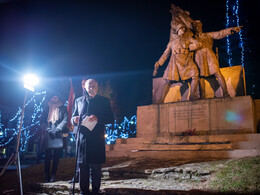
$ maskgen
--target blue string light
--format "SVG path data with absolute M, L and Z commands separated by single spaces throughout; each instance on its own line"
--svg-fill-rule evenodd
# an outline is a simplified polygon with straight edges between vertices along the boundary
M 228 28 L 236 26 L 240 26 L 239 13 L 239 0 L 232 1 L 228 0 L 226 2 L 226 28 Z M 244 55 L 245 51 L 243 38 L 242 31 L 241 31 L 238 33 L 239 37 L 239 48 L 241 48 L 241 64 L 243 68 L 244 66 Z M 232 67 L 232 56 L 231 45 L 230 36 L 227 36 L 226 40 L 227 44 L 228 63 L 230 67 L 231 65 Z M 230 13 L 232 12 L 232 16 Z M 232 10 L 231 9 L 232 7 Z
M 36 93 L 33 95 L 31 99 L 26 102 L 25 106 L 25 110 L 23 124 L 21 130 L 20 150 L 23 152 L 26 148 L 29 139 L 35 135 L 39 128 L 41 115 L 43 110 L 42 108 L 42 104 L 44 101 L 46 96 L 46 92 L 44 91 L 45 92 Z M 6 128 L 2 128 L 5 126 L 1 123 L 1 111 L 0 114 L 0 147 L 5 146 L 9 144 L 17 136 L 19 128 L 19 126 L 21 122 L 21 115 L 22 109 L 23 108 L 19 107 L 17 112 L 14 117 L 10 119 L 8 123 Z
M 136 135 L 137 128 L 136 127 L 137 119 L 135 114 L 134 117 L 133 115 L 129 121 L 125 116 L 123 121 L 121 124 L 117 124 L 117 121 L 115 120 L 114 124 L 107 124 L 106 127 L 106 136 L 105 134 L 106 140 L 106 144 L 114 144 L 117 138 L 121 138 L 125 139 L 133 137 L 137 136 Z
M 227 48 L 228 60 L 229 66 L 232 66 L 232 57 L 231 57 L 232 55 L 230 47 L 230 40 L 228 35 L 226 39 L 227 43 Z M 226 28 L 229 28 L 230 21 L 229 14 L 229 0 L 227 0 L 226 3 Z
M 115 120 L 114 124 L 106 124 L 105 127 L 106 127 L 105 134 L 105 140 L 107 145 L 114 144 L 115 144 L 117 138 L 121 138 L 125 139 L 133 137 L 136 137 L 137 127 L 136 129 L 137 119 L 135 114 L 134 117 L 133 115 L 129 121 L 125 116 L 122 123 L 118 124 L 116 120 Z M 70 139 L 69 139 L 71 143 L 75 142 L 75 135 L 72 133 L 70 133 Z
M 5 135 L 3 129 L 4 125 L 2 124 L 1 123 L 1 109 L 0 112 L 0 139 L 2 139 Z
M 244 50 L 245 52 L 244 48 L 244 44 L 242 35 L 242 31 L 241 31 L 237 34 L 239 34 L 239 37 L 240 41 L 239 46 L 241 49 L 241 64 L 243 68 L 244 66 Z M 237 26 L 240 26 L 239 16 L 238 12 L 239 10 L 239 0 L 236 0 L 236 22 Z

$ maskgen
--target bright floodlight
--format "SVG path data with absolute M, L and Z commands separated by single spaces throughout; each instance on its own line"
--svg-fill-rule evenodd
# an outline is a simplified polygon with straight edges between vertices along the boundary
M 31 91 L 34 91 L 34 87 L 38 84 L 39 80 L 37 76 L 33 74 L 28 74 L 23 77 L 24 84 L 24 88 L 25 88 Z

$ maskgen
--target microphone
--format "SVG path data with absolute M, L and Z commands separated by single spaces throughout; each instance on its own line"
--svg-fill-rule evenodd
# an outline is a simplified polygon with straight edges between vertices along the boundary
M 89 95 L 84 87 L 83 92 L 83 99 L 82 103 L 83 105 L 81 111 L 80 118 L 81 120 L 85 118 L 86 115 L 87 117 L 88 111 L 89 99 Z
M 89 99 L 90 97 L 88 93 L 84 87 L 83 91 L 83 95 L 87 102 L 89 103 Z

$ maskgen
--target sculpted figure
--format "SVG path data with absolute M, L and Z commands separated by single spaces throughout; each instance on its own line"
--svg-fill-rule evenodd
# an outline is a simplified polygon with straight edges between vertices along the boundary
M 192 34 L 190 30 L 182 23 L 176 24 L 176 20 L 174 24 L 173 21 L 171 25 L 172 27 L 170 36 L 170 40 L 165 51 L 158 61 L 155 63 L 154 68 L 155 66 L 154 77 L 157 73 L 158 67 L 163 65 L 166 60 L 170 57 L 168 65 L 164 73 L 163 78 L 167 81 L 164 87 L 162 97 L 158 103 L 163 103 L 173 81 L 186 80 L 191 78 L 191 91 L 190 100 L 198 99 L 198 95 L 196 93 L 199 80 L 198 76 L 199 76 L 198 68 L 197 67 L 193 60 L 193 51 L 201 47 L 201 46 L 196 39 L 192 38 Z
M 174 22 L 181 22 L 185 24 L 188 28 L 193 30 L 194 26 L 195 25 L 193 25 L 195 21 L 190 17 L 190 13 L 188 11 L 184 10 L 183 11 L 180 7 L 173 5 L 175 4 L 171 4 L 171 8 L 170 12 L 172 15 L 172 24 L 171 24 L 172 26 Z
M 221 39 L 236 32 L 237 34 L 241 29 L 241 27 L 234 27 L 214 32 L 203 33 L 202 30 L 202 25 L 201 21 L 195 21 L 194 25 L 197 32 L 197 36 L 202 46 L 200 49 L 195 52 L 195 61 L 197 64 L 200 71 L 200 76 L 203 77 L 207 77 L 211 75 L 214 75 L 222 89 L 223 93 L 223 97 L 229 97 L 225 80 L 219 69 L 219 62 L 213 50 L 212 51 L 213 44 L 213 40 L 216 39 Z M 201 99 L 202 98 L 206 98 L 205 91 L 205 82 L 203 78 L 200 78 Z

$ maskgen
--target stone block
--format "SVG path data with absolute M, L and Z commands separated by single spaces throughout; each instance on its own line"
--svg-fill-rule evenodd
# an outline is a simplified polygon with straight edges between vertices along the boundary
M 114 149 L 114 145 L 106 145 L 105 149 L 106 147 L 106 152 L 111 151 L 115 150 Z
M 137 108 L 137 119 L 138 117 L 137 124 L 137 136 L 135 137 L 141 137 L 145 138 L 147 134 L 148 137 L 157 137 L 157 132 L 159 123 L 158 118 L 158 109 L 159 105 L 150 105 L 148 106 L 141 106 Z
M 126 144 L 127 142 L 127 140 L 123 138 L 117 138 L 116 141 L 117 144 Z
M 257 133 L 260 133 L 260 99 L 256 99 L 258 100 L 254 100 L 255 106 L 255 114 L 256 112 L 255 117 L 257 129 Z
M 196 129 L 196 132 L 204 132 L 207 134 L 218 134 L 238 133 L 255 133 L 256 129 L 254 113 L 254 104 L 252 98 L 249 96 L 238 96 L 240 97 L 228 98 L 224 98 L 206 99 L 194 101 L 186 101 L 163 104 L 155 104 L 147 106 L 141 106 L 137 108 L 137 138 L 149 138 L 162 137 L 162 135 L 177 134 L 184 133 L 190 130 Z

